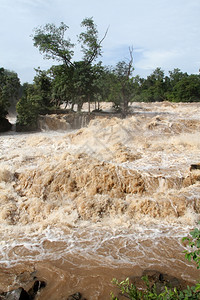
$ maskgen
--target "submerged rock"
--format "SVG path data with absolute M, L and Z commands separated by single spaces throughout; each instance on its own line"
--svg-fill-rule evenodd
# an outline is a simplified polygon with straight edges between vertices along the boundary
M 148 279 L 149 285 L 151 289 L 154 285 L 156 289 L 156 291 L 158 294 L 162 293 L 165 289 L 165 287 L 173 289 L 175 288 L 179 290 L 183 290 L 187 285 L 185 281 L 181 279 L 179 279 L 173 276 L 166 274 L 160 273 L 159 271 L 153 270 L 144 270 L 141 277 L 135 276 L 130 277 L 130 281 L 139 288 L 145 289 L 146 287 L 146 285 L 145 281 L 141 278 L 143 277 L 147 277 Z
M 84 298 L 82 298 L 82 296 L 80 292 L 75 292 L 77 293 L 71 295 L 66 299 L 69 300 L 87 300 Z
M 11 300 L 28 300 L 32 299 L 30 298 L 28 293 L 21 287 L 20 288 L 7 292 L 5 292 L 0 295 L 0 299 Z
M 34 284 L 30 290 L 28 291 L 29 297 L 30 300 L 35 298 L 35 297 L 37 294 L 41 289 L 46 287 L 46 282 L 42 281 L 38 281 L 38 280 L 34 282 Z
M 37 294 L 40 290 L 46 286 L 46 284 L 44 281 L 40 281 L 36 280 L 33 285 L 31 289 L 27 292 L 23 289 L 25 288 L 20 287 L 11 291 L 1 293 L 0 296 L 0 300 L 34 300 Z M 75 297 L 74 299 L 76 299 Z M 77 299 L 79 299 L 78 297 Z

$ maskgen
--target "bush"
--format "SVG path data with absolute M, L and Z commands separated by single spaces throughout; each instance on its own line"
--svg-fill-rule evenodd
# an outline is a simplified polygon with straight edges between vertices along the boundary
M 198 283 L 194 286 L 191 287 L 187 286 L 187 289 L 181 290 L 175 289 L 170 289 L 166 286 L 164 286 L 164 291 L 160 293 L 157 290 L 156 284 L 150 286 L 148 279 L 148 277 L 144 276 L 146 277 L 142 277 L 146 285 L 146 289 L 142 290 L 138 289 L 135 285 L 129 283 L 129 278 L 119 283 L 117 279 L 113 279 L 113 283 L 118 287 L 119 291 L 119 295 L 126 297 L 127 299 L 136 300 L 156 299 L 161 300 L 183 299 L 187 300 L 191 299 L 200 299 L 200 283 Z M 189 246 L 189 251 L 188 249 L 184 251 L 186 259 L 190 261 L 193 260 L 197 265 L 198 270 L 200 267 L 200 229 L 196 228 L 190 232 L 190 237 L 184 237 L 181 241 L 186 242 L 186 246 Z M 119 298 L 115 296 L 111 292 L 111 300 L 118 300 Z
M 195 300 L 200 299 L 199 283 L 198 285 L 190 287 L 188 285 L 187 288 L 182 291 L 177 290 L 176 288 L 172 289 L 168 289 L 165 285 L 164 290 L 162 293 L 157 292 L 156 284 L 155 284 L 151 287 L 150 287 L 148 279 L 148 277 L 142 277 L 146 285 L 146 289 L 142 290 L 140 290 L 134 285 L 129 283 L 129 278 L 119 283 L 116 279 L 113 279 L 113 283 L 118 287 L 120 292 L 119 294 L 124 297 L 128 299 L 135 300 L 143 300 L 150 299 L 148 300 L 154 299 L 163 300 L 184 299 L 188 299 Z M 119 298 L 115 296 L 112 292 L 111 295 L 111 299 L 114 300 L 119 300 Z

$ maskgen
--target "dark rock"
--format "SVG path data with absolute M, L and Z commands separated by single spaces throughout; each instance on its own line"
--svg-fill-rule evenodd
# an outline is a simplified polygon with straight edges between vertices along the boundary
M 4 292 L 0 294 L 0 300 L 34 300 L 37 294 L 40 290 L 46 286 L 46 283 L 43 281 L 38 281 L 38 280 L 34 282 L 34 284 L 31 289 L 27 292 L 21 287 L 18 287 L 20 288 L 8 292 Z M 78 298 L 73 298 L 76 299 L 80 299 Z
M 29 295 L 21 286 L 20 288 L 7 292 L 1 294 L 0 297 L 1 297 L 0 299 L 11 300 L 30 300 Z
M 0 119 L 0 132 L 3 132 L 10 131 L 12 127 L 12 124 L 6 119 Z
M 163 282 L 164 281 L 164 277 L 162 273 L 160 273 L 159 277 L 159 281 Z
M 165 289 L 165 286 L 169 288 L 176 288 L 179 290 L 185 289 L 187 285 L 185 281 L 181 279 L 179 279 L 170 275 L 161 273 L 159 271 L 153 270 L 144 270 L 141 277 L 135 276 L 130 277 L 130 281 L 138 288 L 145 289 L 146 287 L 145 281 L 141 278 L 145 276 L 148 277 L 148 282 L 151 289 L 154 285 L 158 294 L 162 293 Z
M 28 292 L 30 300 L 34 299 L 36 295 L 41 289 L 46 287 L 46 283 L 44 281 L 40 281 L 38 280 L 36 281 L 35 281 L 33 286 L 32 287 Z
M 200 163 L 198 164 L 191 164 L 190 169 L 190 171 L 196 170 L 200 169 Z
M 81 300 L 82 298 L 82 297 L 81 293 L 77 292 L 77 293 L 71 295 L 66 299 L 69 300 Z

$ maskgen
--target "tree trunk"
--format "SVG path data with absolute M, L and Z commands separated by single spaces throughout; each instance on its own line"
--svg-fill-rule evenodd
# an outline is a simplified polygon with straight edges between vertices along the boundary
M 91 110 L 90 103 L 90 97 L 88 97 L 88 110 L 89 114 Z

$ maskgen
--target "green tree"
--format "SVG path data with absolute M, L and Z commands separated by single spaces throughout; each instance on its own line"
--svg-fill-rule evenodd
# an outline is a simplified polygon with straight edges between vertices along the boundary
M 38 97 L 38 101 L 39 113 L 45 112 L 46 111 L 53 106 L 52 99 L 52 94 L 51 96 L 52 90 L 52 81 L 49 75 L 47 74 L 50 72 L 46 71 L 43 71 L 39 68 L 34 70 L 36 70 L 36 75 L 34 78 L 34 83 L 33 87 L 34 87 L 33 91 L 33 95 Z
M 52 59 L 54 60 L 61 61 L 67 65 L 71 65 L 72 64 L 71 60 L 75 52 L 71 49 L 75 46 L 74 45 L 69 38 L 65 40 L 65 33 L 69 27 L 61 21 L 60 27 L 56 27 L 55 24 L 51 24 L 49 23 L 44 26 L 40 26 L 40 27 L 34 29 L 34 35 L 32 35 L 34 43 L 34 46 L 38 48 L 41 54 L 42 53 L 43 54 L 45 59 Z
M 96 26 L 94 23 L 93 18 L 86 18 L 81 22 L 81 26 L 85 30 L 78 35 L 78 42 L 80 43 L 83 56 L 82 61 L 74 61 L 73 58 L 75 45 L 71 42 L 70 38 L 65 39 L 65 33 L 69 27 L 62 22 L 58 28 L 53 24 L 47 24 L 43 27 L 36 28 L 33 36 L 34 46 L 38 47 L 40 52 L 44 54 L 44 58 L 60 61 L 66 66 L 56 70 L 52 71 L 52 73 L 56 74 L 56 79 L 53 86 L 53 95 L 57 102 L 64 101 L 64 96 L 66 102 L 70 101 L 73 103 L 78 103 L 79 110 L 81 109 L 83 102 L 90 100 L 89 97 L 92 93 L 95 78 L 92 66 L 92 64 L 102 52 L 102 43 L 106 36 L 107 30 L 101 41 L 98 37 L 98 31 Z M 61 83 L 63 83 L 64 77 L 67 81 L 62 90 Z M 71 82 L 69 82 L 69 74 L 71 78 Z M 69 100 L 70 95 L 72 98 Z M 76 91 L 76 97 L 74 96 Z
M 158 102 L 162 101 L 166 99 L 166 93 L 167 91 L 164 73 L 164 71 L 160 69 L 162 68 L 156 68 L 153 72 L 153 73 L 148 76 L 146 80 L 143 81 L 141 88 L 141 96 L 143 100 L 144 101 L 149 102 L 153 102 L 158 101 Z
M 18 102 L 16 107 L 17 109 L 17 120 L 16 127 L 17 131 L 21 131 L 22 130 L 18 128 L 25 128 L 25 130 L 33 130 L 37 129 L 37 124 L 38 110 L 39 112 L 38 104 L 39 100 L 36 95 L 35 97 L 34 90 L 34 85 L 32 84 L 24 83 L 22 89 L 23 87 L 23 94 L 19 101 Z
M 98 80 L 102 69 L 100 64 L 94 64 L 96 65 L 89 64 L 85 64 L 85 61 L 77 61 L 79 62 L 74 62 L 74 66 L 65 66 L 67 65 L 54 66 L 50 69 L 50 73 L 52 77 L 52 90 L 53 102 L 58 106 L 63 103 L 67 104 L 71 104 L 73 109 L 74 104 L 78 104 L 78 110 L 80 111 L 84 102 L 89 102 L 90 104 L 91 99 L 94 99 L 96 94 L 98 91 Z
M 74 97 L 75 91 L 73 78 L 74 74 L 74 67 L 72 66 L 66 66 L 65 64 L 61 64 L 63 65 L 52 66 L 49 71 L 52 81 L 52 91 L 51 89 L 52 96 L 52 100 L 53 104 L 57 107 L 60 107 L 61 104 L 65 103 L 66 107 L 70 102 L 71 105 L 74 101 Z
M 37 121 L 38 115 L 44 113 L 48 112 L 53 105 L 51 98 L 51 80 L 46 71 L 42 71 L 39 69 L 36 70 L 37 73 L 32 84 L 25 83 L 23 86 L 23 94 L 21 98 L 17 104 L 17 129 L 21 126 L 26 128 L 26 130 L 30 129 L 32 130 L 37 129 Z
M 20 81 L 17 74 L 13 71 L 9 71 L 3 68 L 0 68 L 0 118 L 3 119 L 7 116 L 9 109 L 10 105 L 15 106 L 18 99 L 20 86 Z
M 133 81 L 132 74 L 134 69 L 133 66 L 133 57 L 132 55 L 133 49 L 129 48 L 130 57 L 129 61 L 121 61 L 117 63 L 116 67 L 111 70 L 112 74 L 110 74 L 110 83 L 111 81 L 109 100 L 113 99 L 112 100 L 114 103 L 115 108 L 120 108 L 120 110 L 125 117 L 128 111 L 128 103 L 132 100 L 133 94 Z
M 65 39 L 65 34 L 69 27 L 65 24 L 62 21 L 59 27 L 54 24 L 49 23 L 44 26 L 39 27 L 34 29 L 34 35 L 32 35 L 34 44 L 44 56 L 45 59 L 53 59 L 58 61 L 62 61 L 64 64 L 69 65 L 75 66 L 73 62 L 74 50 L 75 44 L 71 43 L 70 38 Z M 83 61 L 89 64 L 93 62 L 102 52 L 102 43 L 107 33 L 107 30 L 104 36 L 100 41 L 98 35 L 98 31 L 93 19 L 94 18 L 85 18 L 81 23 L 81 27 L 85 28 L 86 30 L 80 33 L 78 37 L 78 41 L 81 45 L 82 53 L 83 51 Z
M 175 84 L 171 93 L 170 97 L 172 101 L 177 102 L 196 102 L 200 101 L 200 75 L 196 75 L 192 74 L 193 75 L 186 76 L 184 77 Z
M 180 81 L 184 78 L 188 77 L 188 74 L 186 73 L 180 72 L 182 71 L 178 68 L 176 68 L 172 71 L 169 71 L 169 75 L 170 83 L 172 88 Z

